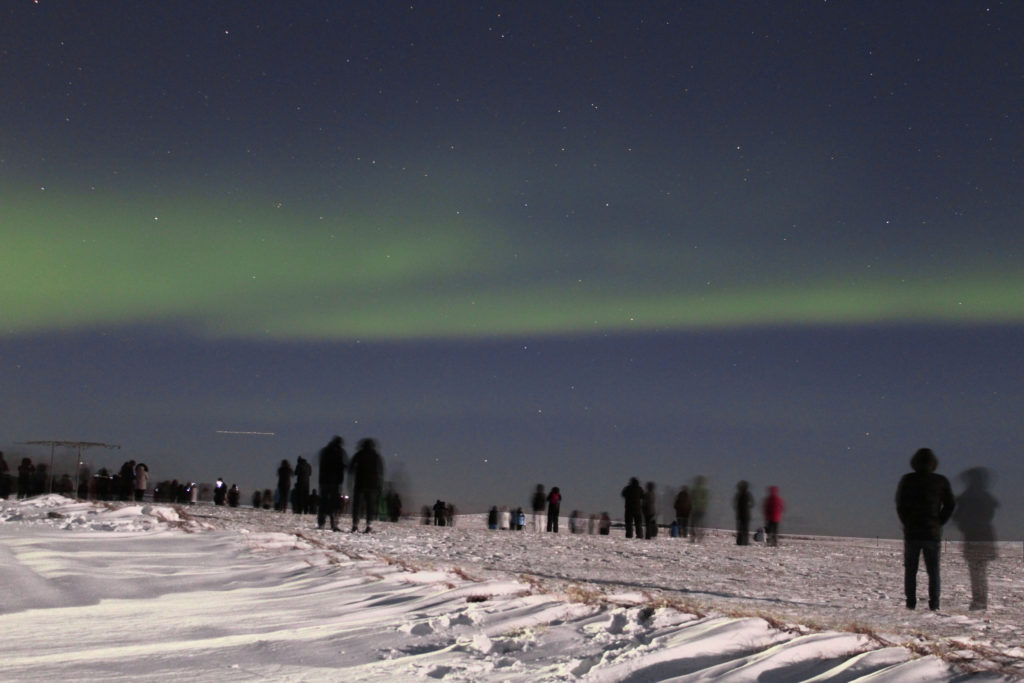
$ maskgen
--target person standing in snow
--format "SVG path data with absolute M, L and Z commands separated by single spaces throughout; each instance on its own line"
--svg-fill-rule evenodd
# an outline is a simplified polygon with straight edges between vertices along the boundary
M 346 454 L 344 450 L 342 437 L 336 435 L 319 451 L 318 474 L 319 496 L 319 506 L 317 512 L 317 522 L 318 528 L 323 529 L 329 517 L 332 531 L 340 531 L 337 523 L 337 516 L 340 511 L 340 487 L 343 481 L 346 465 Z
M 690 494 L 691 504 L 690 527 L 690 536 L 691 542 L 698 542 L 702 540 L 704 535 L 704 522 L 709 502 L 710 494 L 706 484 L 707 479 L 703 476 L 697 476 L 691 489 Z
M 17 499 L 22 499 L 27 498 L 33 495 L 31 488 L 32 479 L 35 472 L 35 468 L 30 458 L 24 457 L 18 467 L 18 477 L 17 481 L 18 489 Z
M 277 471 L 278 479 L 278 485 L 277 490 L 278 496 L 276 510 L 283 512 L 287 511 L 288 504 L 291 487 L 291 480 L 293 472 L 291 465 L 286 459 L 283 459 Z
M 736 525 L 737 529 L 736 540 L 737 545 L 749 545 L 750 541 L 749 536 L 749 530 L 751 510 L 754 504 L 753 497 L 749 490 L 749 485 L 747 481 L 741 480 L 737 485 L 737 491 L 734 497 L 734 506 L 736 517 Z
M 650 539 L 656 537 L 658 532 L 657 517 L 656 490 L 655 483 L 650 481 L 646 485 L 643 501 L 643 514 L 645 530 L 645 538 Z
M 558 533 L 558 526 L 560 510 L 560 505 L 562 497 L 558 486 L 552 488 L 547 497 L 547 532 Z
M 148 468 L 145 464 L 140 462 L 135 466 L 134 477 L 134 501 L 142 501 L 148 487 L 149 475 Z
M 433 507 L 434 517 L 434 526 L 446 526 L 446 518 L 447 506 L 444 501 L 437 499 Z
M 546 500 L 546 496 L 543 484 L 537 484 L 532 499 L 532 507 L 534 531 L 539 534 L 542 530 L 542 520 L 544 515 Z
M 943 476 L 936 473 L 938 461 L 931 449 L 920 448 L 912 457 L 910 462 L 913 472 L 904 475 L 899 482 L 895 498 L 897 513 L 903 527 L 906 608 L 915 610 L 917 602 L 916 590 L 919 561 L 923 553 L 928 579 L 929 610 L 940 609 L 941 582 L 940 577 L 940 551 L 943 525 L 950 519 L 956 504 L 949 481 Z
M 312 468 L 309 462 L 299 455 L 294 472 L 296 478 L 294 494 L 295 502 L 293 508 L 293 512 L 297 514 L 303 514 L 306 512 L 308 505 Z
M 215 483 L 214 494 L 214 503 L 218 506 L 223 506 L 225 502 L 227 490 L 227 486 L 222 478 L 218 477 Z
M 371 523 L 377 509 L 378 497 L 381 487 L 383 472 L 383 463 L 374 440 L 370 438 L 365 438 L 360 440 L 357 451 L 353 456 L 349 469 L 354 476 L 352 520 L 352 532 L 357 531 L 361 509 L 365 515 L 366 525 L 363 533 L 369 533 L 371 529 Z
M 136 464 L 135 460 L 130 460 L 123 463 L 118 475 L 118 490 L 121 501 L 128 501 L 134 499 L 134 479 Z
M 6 500 L 10 492 L 10 482 L 9 467 L 4 459 L 2 451 L 0 451 L 0 500 Z
M 644 491 L 636 477 L 632 477 L 626 487 L 622 490 L 621 494 L 624 499 L 624 510 L 625 532 L 626 538 L 633 538 L 635 529 L 636 538 L 644 538 L 642 519 L 643 515 Z
M 770 486 L 768 495 L 765 500 L 763 505 L 764 515 L 766 523 L 765 531 L 767 546 L 778 546 L 778 540 L 779 526 L 785 507 L 784 502 L 780 495 L 778 486 Z
M 680 490 L 677 495 L 674 502 L 674 507 L 679 533 L 682 537 L 688 536 L 688 528 L 691 511 L 691 506 L 690 495 L 688 486 L 684 485 Z

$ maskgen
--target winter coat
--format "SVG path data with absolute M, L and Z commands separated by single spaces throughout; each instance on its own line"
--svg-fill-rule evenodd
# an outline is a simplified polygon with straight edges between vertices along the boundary
M 769 489 L 769 495 L 764 502 L 764 514 L 766 522 L 777 523 L 781 521 L 782 514 L 785 508 L 783 499 L 778 495 L 778 486 L 771 486 Z
M 308 461 L 301 457 L 299 457 L 294 471 L 297 485 L 308 488 L 312 472 L 312 468 Z
M 936 473 L 937 460 L 933 454 L 925 449 L 920 449 L 911 462 L 915 471 L 904 475 L 899 482 L 895 498 L 898 516 L 903 526 L 905 540 L 934 541 L 941 541 L 942 526 L 950 519 L 956 504 L 949 481 L 943 476 Z M 924 455 L 920 455 L 924 451 L 928 452 Z
M 689 517 L 691 510 L 691 505 L 689 493 L 685 490 L 681 490 L 677 495 L 673 505 L 677 516 L 680 517 Z
M 148 487 L 149 474 L 146 466 L 140 463 L 140 464 L 136 466 L 135 473 L 135 489 L 138 490 L 145 491 Z
M 646 518 L 653 518 L 656 514 L 656 495 L 654 487 L 645 489 L 643 500 L 643 513 Z
M 342 441 L 339 437 L 335 437 L 324 447 L 319 451 L 318 476 L 318 481 L 321 495 L 337 494 L 338 488 L 343 482 L 345 470 L 347 465 L 345 452 L 342 446 Z
M 354 474 L 354 490 L 376 490 L 381 487 L 383 463 L 380 454 L 372 446 L 362 446 L 354 455 L 349 467 L 350 472 Z
M 277 470 L 278 478 L 278 486 L 282 489 L 289 489 L 291 484 L 292 471 L 291 464 L 284 460 Z
M 622 491 L 622 496 L 625 500 L 625 511 L 640 514 L 643 508 L 644 492 L 638 481 L 634 477 L 630 482 Z
M 735 495 L 734 504 L 736 515 L 736 519 L 740 521 L 749 522 L 750 518 L 750 511 L 754 504 L 753 497 L 747 489 L 741 489 Z

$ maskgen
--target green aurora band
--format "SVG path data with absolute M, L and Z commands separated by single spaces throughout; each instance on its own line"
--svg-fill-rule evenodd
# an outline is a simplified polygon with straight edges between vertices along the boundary
M 200 336 L 308 340 L 466 338 L 523 335 L 589 334 L 764 326 L 877 324 L 903 322 L 982 324 L 1024 322 L 1024 275 L 1017 269 L 973 266 L 968 270 L 899 277 L 890 272 L 832 269 L 830 278 L 747 274 L 738 277 L 735 263 L 697 261 L 693 253 L 678 256 L 635 239 L 617 263 L 614 244 L 598 241 L 573 248 L 571 265 L 542 237 L 524 238 L 498 224 L 462 219 L 452 221 L 408 211 L 404 217 L 375 218 L 367 213 L 327 219 L 271 204 L 208 205 L 201 200 L 117 201 L 62 196 L 38 191 L 29 200 L 5 198 L 0 205 L 0 266 L 5 284 L 0 291 L 0 329 L 5 336 L 116 326 L 167 326 Z M 721 275 L 708 283 L 707 272 Z

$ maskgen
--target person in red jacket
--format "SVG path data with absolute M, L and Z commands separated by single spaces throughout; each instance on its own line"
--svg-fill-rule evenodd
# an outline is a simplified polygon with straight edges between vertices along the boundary
M 779 525 L 785 506 L 783 500 L 779 494 L 779 490 L 777 486 L 770 486 L 768 495 L 764 502 L 764 514 L 766 522 L 766 528 L 767 544 L 770 546 L 777 546 Z

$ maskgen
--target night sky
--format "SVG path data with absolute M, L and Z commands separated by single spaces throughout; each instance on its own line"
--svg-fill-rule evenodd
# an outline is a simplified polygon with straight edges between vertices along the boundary
M 898 536 L 892 493 L 915 448 L 931 446 L 958 493 L 967 467 L 991 467 L 1001 535 L 1022 538 L 1024 350 L 1024 5 L 1014 2 L 391 2 L 102 2 L 11 0 L 0 11 L 0 438 L 9 465 L 24 455 L 47 460 L 50 450 L 19 443 L 43 438 L 120 443 L 121 451 L 88 451 L 92 468 L 141 459 L 156 479 L 226 480 L 244 489 L 271 487 L 281 458 L 312 457 L 334 435 L 376 438 L 410 509 L 441 497 L 466 512 L 527 504 L 537 482 L 563 489 L 563 511 L 622 513 L 620 491 L 631 475 L 673 488 L 706 474 L 713 490 L 712 522 L 729 526 L 734 483 L 748 478 L 758 500 L 771 483 L 780 486 L 789 507 L 782 531 Z

